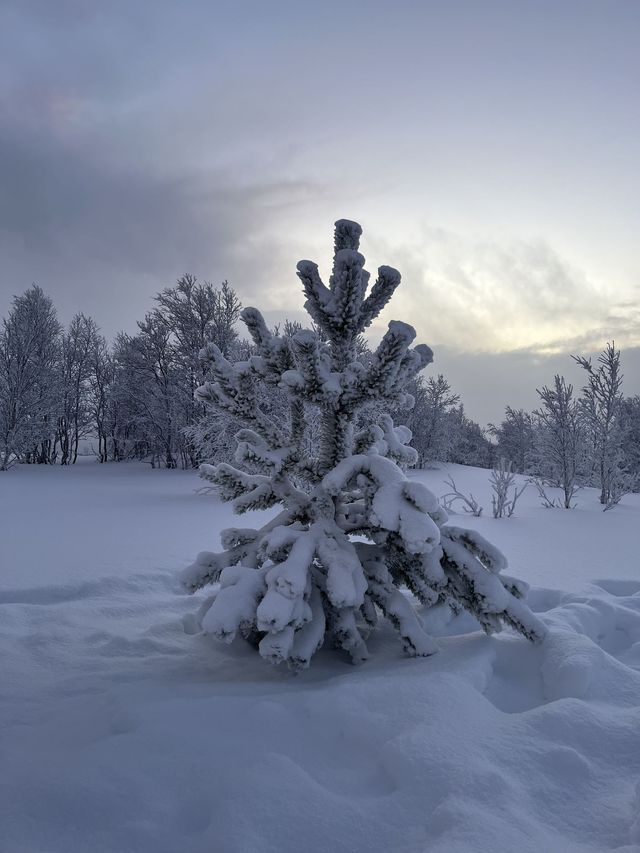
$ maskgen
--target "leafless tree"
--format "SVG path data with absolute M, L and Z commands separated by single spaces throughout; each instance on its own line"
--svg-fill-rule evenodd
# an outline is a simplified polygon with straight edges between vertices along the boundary
M 40 287 L 34 285 L 23 294 L 14 298 L 10 314 L 3 322 L 0 338 L 0 470 L 5 470 L 18 460 L 48 461 L 48 443 L 52 438 L 55 403 L 58 395 L 56 366 L 58 360 L 60 327 L 53 304 Z
M 91 426 L 90 407 L 91 377 L 94 366 L 93 357 L 99 332 L 95 321 L 79 312 L 73 318 L 66 333 L 62 335 L 61 358 L 61 397 L 55 439 L 52 456 L 55 460 L 59 448 L 61 465 L 76 463 L 80 440 Z
M 541 408 L 535 412 L 539 425 L 538 438 L 542 462 L 547 466 L 551 476 L 558 482 L 563 491 L 564 499 L 563 504 L 566 509 L 572 508 L 573 498 L 579 487 L 578 480 L 579 458 L 581 441 L 578 405 L 573 397 L 573 386 L 565 382 L 565 378 L 555 375 L 553 388 L 545 386 L 537 391 L 541 401 Z
M 413 445 L 419 454 L 419 465 L 423 467 L 448 460 L 457 435 L 458 420 L 455 416 L 460 397 L 453 392 L 449 383 L 442 374 L 425 380 L 420 376 L 411 384 L 409 391 L 415 401 L 413 408 L 402 414 L 399 420 L 411 429 L 413 436 Z
M 507 405 L 504 418 L 500 424 L 496 426 L 492 424 L 489 428 L 490 432 L 495 438 L 497 446 L 496 451 L 499 458 L 503 458 L 511 462 L 517 473 L 526 473 L 528 469 L 535 439 L 534 432 L 534 425 L 532 415 L 522 409 L 517 410 Z
M 119 392 L 128 405 L 127 420 L 129 427 L 134 426 L 136 439 L 153 465 L 176 468 L 179 460 L 182 419 L 180 410 L 188 395 L 178 363 L 176 349 L 169 326 L 160 319 L 156 312 L 150 312 L 143 321 L 138 322 L 139 331 L 136 336 L 122 336 L 119 357 L 123 369 L 120 374 Z
M 113 407 L 113 397 L 112 393 L 115 373 L 114 366 L 114 360 L 104 337 L 98 334 L 94 340 L 90 354 L 89 399 L 89 409 L 93 431 L 98 443 L 97 454 L 99 462 L 103 463 L 109 461 L 111 440 L 111 450 L 113 455 L 113 428 L 110 417 Z
M 154 314 L 157 321 L 165 324 L 170 331 L 177 368 L 183 371 L 188 392 L 184 401 L 185 409 L 180 423 L 181 437 L 187 440 L 182 449 L 189 457 L 190 464 L 196 466 L 201 460 L 192 439 L 201 433 L 198 426 L 205 414 L 204 407 L 194 399 L 195 389 L 205 380 L 206 366 L 199 356 L 207 341 L 213 341 L 225 356 L 229 356 L 238 339 L 238 335 L 235 326 L 240 316 L 241 304 L 234 290 L 225 279 L 219 289 L 207 282 L 198 282 L 195 276 L 185 273 L 174 287 L 167 288 L 157 295 Z
M 621 391 L 623 376 L 621 372 L 620 351 L 616 349 L 615 343 L 611 341 L 597 358 L 598 366 L 593 365 L 591 359 L 579 356 L 573 356 L 574 360 L 588 373 L 587 385 L 582 389 L 582 397 L 580 404 L 581 413 L 588 427 L 591 440 L 592 459 L 600 490 L 600 502 L 605 505 L 610 504 L 613 493 L 619 493 L 622 486 L 615 479 L 623 477 L 621 453 L 622 434 L 621 425 L 622 395 Z

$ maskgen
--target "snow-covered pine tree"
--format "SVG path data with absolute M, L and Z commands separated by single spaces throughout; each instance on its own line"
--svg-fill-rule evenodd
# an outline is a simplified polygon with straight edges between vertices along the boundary
M 534 642 L 542 637 L 545 629 L 521 600 L 527 586 L 501 573 L 507 564 L 501 553 L 474 531 L 452 526 L 434 495 L 421 483 L 407 478 L 401 469 L 416 462 L 416 451 L 407 445 L 412 433 L 405 427 L 395 427 L 388 414 L 355 435 L 352 426 L 359 408 L 376 401 L 387 407 L 406 403 L 404 385 L 433 360 L 428 345 L 411 346 L 416 334 L 411 326 L 394 320 L 366 365 L 356 355 L 356 339 L 387 304 L 401 280 L 397 270 L 383 265 L 368 294 L 369 275 L 358 250 L 361 227 L 353 221 L 336 222 L 334 263 L 328 287 L 322 282 L 315 262 L 301 261 L 297 268 L 315 330 L 301 330 L 289 339 L 270 333 L 259 311 L 248 307 L 241 313 L 259 354 L 232 365 L 214 344 L 206 347 L 213 379 L 196 390 L 198 399 L 247 425 L 237 434 L 237 468 L 228 464 L 201 467 L 201 477 L 217 485 L 223 499 L 233 501 L 235 512 L 280 507 L 261 529 L 233 528 L 222 531 L 222 553 L 201 553 L 183 577 L 189 591 L 220 582 L 217 592 L 203 604 L 199 616 L 202 630 L 230 643 L 238 633 L 255 644 L 265 659 L 303 669 L 325 641 L 348 652 L 354 663 L 367 659 L 366 637 L 382 616 L 394 626 L 408 655 L 432 655 L 438 648 L 426 631 L 408 593 L 425 608 L 446 602 L 469 609 L 487 633 L 498 631 L 505 622 Z M 272 420 L 259 405 L 259 383 L 285 388 L 291 404 L 288 422 Z M 320 446 L 314 459 L 301 449 L 309 418 L 321 420 Z

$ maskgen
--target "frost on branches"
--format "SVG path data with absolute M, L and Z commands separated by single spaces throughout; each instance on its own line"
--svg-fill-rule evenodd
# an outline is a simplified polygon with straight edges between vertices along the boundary
M 355 435 L 353 427 L 358 410 L 375 402 L 383 409 L 412 403 L 402 388 L 433 359 L 428 345 L 411 346 L 416 333 L 411 326 L 394 320 L 373 355 L 357 357 L 356 340 L 389 301 L 401 280 L 397 270 L 383 265 L 371 289 L 363 257 L 358 251 L 361 226 L 342 219 L 336 223 L 333 271 L 327 287 L 321 280 L 316 263 L 302 260 L 297 267 L 314 330 L 303 330 L 288 338 L 271 334 L 258 310 L 248 307 L 241 314 L 255 345 L 255 355 L 232 365 L 212 343 L 201 353 L 210 363 L 211 380 L 196 390 L 197 399 L 245 424 L 237 434 L 236 464 L 202 465 L 201 477 L 217 486 L 223 499 L 232 501 L 236 513 L 278 507 L 275 516 L 261 528 L 233 528 L 222 531 L 222 553 L 201 553 L 183 577 L 189 591 L 219 583 L 219 588 L 200 610 L 201 629 L 229 643 L 239 634 L 257 646 L 261 656 L 273 663 L 286 662 L 295 669 L 307 667 L 314 653 L 326 642 L 347 652 L 354 663 L 367 659 L 367 636 L 384 617 L 394 626 L 408 655 L 428 656 L 436 651 L 435 641 L 427 634 L 412 601 L 427 608 L 444 603 L 469 610 L 488 634 L 507 624 L 535 642 L 545 630 L 521 600 L 527 586 L 501 573 L 506 564 L 500 552 L 475 532 L 448 525 L 446 513 L 426 486 L 407 478 L 402 469 L 415 463 L 417 454 L 408 444 L 412 433 L 405 427 L 395 427 L 388 414 Z M 259 386 L 263 383 L 285 389 L 290 403 L 287 422 L 273 419 L 260 406 Z M 316 458 L 310 458 L 304 444 L 305 432 L 314 419 L 320 419 L 320 440 Z

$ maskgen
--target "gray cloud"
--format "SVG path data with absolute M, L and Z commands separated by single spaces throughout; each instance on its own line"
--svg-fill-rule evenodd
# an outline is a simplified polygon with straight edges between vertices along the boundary
M 270 107 L 246 103 L 219 70 L 220 57 L 232 50 L 223 33 L 211 32 L 211 9 L 207 3 L 194 3 L 189 17 L 172 4 L 114 2 L 107 7 L 66 0 L 52 10 L 50 3 L 34 2 L 2 4 L 5 41 L 0 78 L 0 253 L 0 315 L 6 311 L 12 295 L 37 282 L 52 295 L 65 321 L 78 309 L 91 313 L 109 335 L 123 327 L 130 330 L 149 307 L 152 295 L 187 270 L 216 283 L 227 277 L 246 301 L 283 304 L 278 286 L 286 269 L 288 282 L 294 282 L 295 261 L 303 247 L 296 248 L 295 227 L 326 195 L 328 187 L 286 169 L 293 154 L 292 141 L 269 138 L 281 115 L 275 111 L 259 136 L 254 123 L 263 120 Z M 261 146 L 270 151 L 268 166 L 254 154 Z
M 618 17 L 594 12 L 592 37 L 615 39 L 599 53 L 569 39 L 580 4 L 560 9 L 553 28 L 535 8 L 509 13 L 503 3 L 464 3 L 465 15 L 445 5 L 373 2 L 367 16 L 354 4 L 215 4 L 202 0 L 183 5 L 152 0 L 87 3 L 82 0 L 5 0 L 0 7 L 0 316 L 12 297 L 35 280 L 52 294 L 65 321 L 78 309 L 92 313 L 108 334 L 133 326 L 149 307 L 152 295 L 187 270 L 215 282 L 228 277 L 245 302 L 263 308 L 270 321 L 299 315 L 303 304 L 294 270 L 299 257 L 312 257 L 327 271 L 333 219 L 346 216 L 361 220 L 370 269 L 385 262 L 401 269 L 404 282 L 386 317 L 411 320 L 422 339 L 436 346 L 436 370 L 445 370 L 480 420 L 496 419 L 505 402 L 535 405 L 535 388 L 568 361 L 564 352 L 593 350 L 612 337 L 631 354 L 640 337 L 640 297 L 631 289 L 637 270 L 634 245 L 637 113 L 632 110 L 628 85 L 638 62 L 631 9 Z M 547 66 L 530 73 L 539 58 L 539 33 L 544 33 Z M 618 270 L 625 285 L 618 290 L 603 282 Z M 639 375 L 637 359 L 630 357 L 626 376 Z M 446 228 L 428 226 L 408 237 L 423 222 L 448 224 Z M 596 106 L 604 120 L 593 127 Z
M 149 296 L 187 270 L 216 282 L 228 277 L 247 299 L 267 285 L 285 265 L 285 248 L 267 232 L 274 216 L 291 215 L 322 190 L 302 183 L 278 181 L 233 185 L 222 172 L 179 172 L 173 177 L 158 175 L 142 166 L 132 170 L 95 157 L 91 147 L 67 145 L 51 135 L 42 138 L 16 131 L 0 133 L 0 159 L 3 171 L 3 192 L 0 198 L 0 249 L 3 259 L 0 283 L 1 306 L 5 309 L 10 296 L 37 281 L 54 297 L 64 317 L 79 309 L 92 312 L 110 333 L 122 325 L 129 326 L 149 308 Z

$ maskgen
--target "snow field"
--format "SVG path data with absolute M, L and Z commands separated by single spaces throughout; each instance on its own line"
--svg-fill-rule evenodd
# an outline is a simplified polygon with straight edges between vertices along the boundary
M 6 523 L 0 543 L 0 787 L 1 853 L 286 853 L 294 851 L 474 853 L 640 851 L 640 575 L 637 562 L 638 497 L 629 497 L 613 512 L 600 513 L 593 490 L 579 493 L 577 511 L 541 509 L 532 488 L 524 493 L 513 519 L 453 517 L 452 522 L 476 527 L 508 555 L 511 572 L 534 585 L 528 602 L 552 630 L 538 648 L 509 633 L 487 639 L 466 614 L 452 620 L 446 611 L 429 613 L 428 627 L 439 639 L 440 653 L 428 659 L 406 660 L 391 629 L 369 639 L 373 659 L 356 669 L 321 651 L 311 670 L 296 677 L 267 665 L 240 642 L 229 647 L 186 631 L 201 598 L 182 595 L 174 578 L 200 549 L 216 549 L 218 530 L 232 523 L 230 511 L 211 496 L 194 495 L 199 483 L 192 473 L 156 471 L 136 465 L 102 467 L 85 462 L 77 470 L 20 468 L 0 479 L 0 510 Z M 461 489 L 474 491 L 489 514 L 488 472 L 454 467 L 414 474 L 439 495 L 450 472 Z

